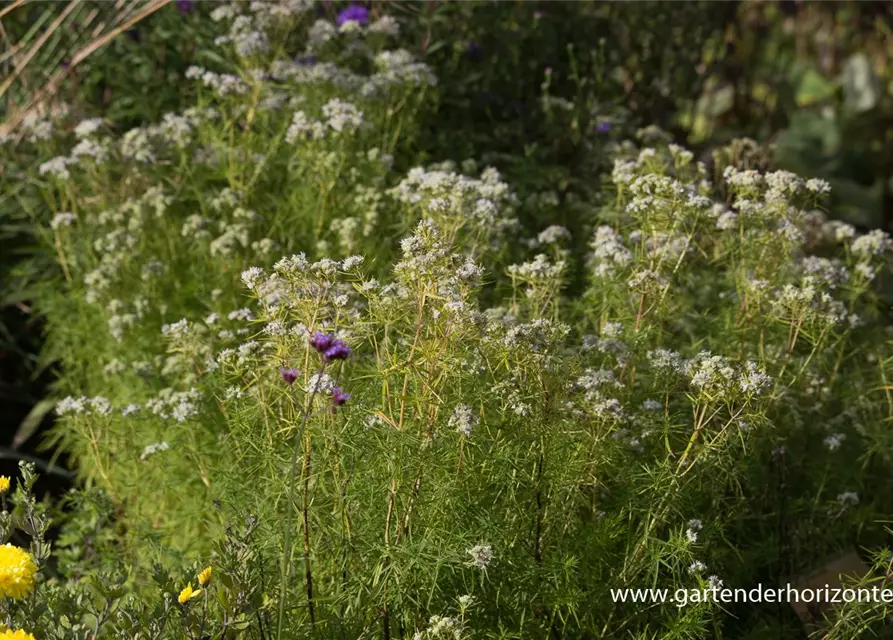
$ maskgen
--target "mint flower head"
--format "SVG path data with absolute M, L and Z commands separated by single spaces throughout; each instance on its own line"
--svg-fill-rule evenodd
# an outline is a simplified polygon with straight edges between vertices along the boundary
M 339 27 L 350 21 L 356 22 L 361 25 L 367 24 L 369 19 L 369 10 L 362 6 L 356 4 L 352 4 L 339 13 L 337 19 L 337 24 Z

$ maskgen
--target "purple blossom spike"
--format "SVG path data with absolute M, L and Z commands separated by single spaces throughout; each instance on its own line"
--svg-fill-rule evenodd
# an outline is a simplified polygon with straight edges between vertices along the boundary
M 349 400 L 351 396 L 347 393 L 343 391 L 342 387 L 334 387 L 332 390 L 332 404 L 336 407 L 340 406 L 344 404 Z
M 311 337 L 309 342 L 311 346 L 319 352 L 323 353 L 332 347 L 335 341 L 334 335 L 326 334 L 320 331 L 316 331 L 314 335 Z
M 193 0 L 176 0 L 176 6 L 177 10 L 183 15 L 187 14 L 193 11 L 195 7 L 195 4 Z
M 605 122 L 598 124 L 597 129 L 596 129 L 598 133 L 602 133 L 602 134 L 610 132 L 612 128 L 612 124 Z
M 287 384 L 291 386 L 296 380 L 300 374 L 299 370 L 295 368 L 287 368 L 281 367 L 279 371 L 282 378 Z
M 352 4 L 339 13 L 337 19 L 337 24 L 339 27 L 346 23 L 346 22 L 353 21 L 363 25 L 367 24 L 369 19 L 369 10 L 362 6 L 356 4 Z
M 325 361 L 342 360 L 349 358 L 352 352 L 346 343 L 341 340 L 337 339 L 331 334 L 327 334 L 317 331 L 310 339 L 309 343 L 315 349 L 322 354 Z
M 329 361 L 338 360 L 344 360 L 350 357 L 351 353 L 351 350 L 343 341 L 335 340 L 331 347 L 324 352 L 325 359 Z

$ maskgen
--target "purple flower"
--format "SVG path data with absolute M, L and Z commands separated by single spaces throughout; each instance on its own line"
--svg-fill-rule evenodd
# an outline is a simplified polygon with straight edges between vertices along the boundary
M 351 353 L 351 350 L 343 341 L 335 340 L 331 347 L 323 353 L 324 357 L 327 361 L 340 360 L 344 360 L 350 357 Z
M 339 27 L 346 23 L 346 22 L 353 21 L 363 25 L 367 24 L 369 19 L 369 10 L 362 6 L 356 4 L 352 4 L 339 13 L 337 19 L 337 23 Z
M 323 353 L 331 347 L 335 340 L 334 336 L 329 334 L 325 334 L 320 331 L 316 331 L 314 335 L 311 337 L 309 342 L 318 352 Z
M 332 390 L 332 401 L 333 405 L 337 407 L 342 405 L 346 403 L 350 398 L 350 394 L 344 392 L 341 387 L 334 387 Z
M 296 380 L 300 374 L 300 370 L 293 368 L 287 368 L 281 367 L 279 371 L 283 380 L 289 385 L 292 385 Z
M 611 124 L 606 122 L 602 122 L 604 123 L 599 124 L 596 129 L 598 133 L 602 133 L 602 134 L 610 132 L 612 128 Z
M 321 353 L 326 361 L 339 360 L 347 359 L 351 354 L 351 349 L 343 341 L 336 339 L 333 335 L 324 333 L 317 331 L 310 339 L 310 345 L 319 352 Z
M 177 10 L 184 15 L 192 12 L 195 8 L 195 4 L 193 0 L 177 0 L 176 3 Z

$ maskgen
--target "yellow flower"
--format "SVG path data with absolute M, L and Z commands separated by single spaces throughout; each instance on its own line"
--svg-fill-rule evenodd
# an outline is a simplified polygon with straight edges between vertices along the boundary
M 210 581 L 212 573 L 212 569 L 209 565 L 198 575 L 198 580 L 201 586 L 207 585 Z
M 14 599 L 20 599 L 32 591 L 35 583 L 35 576 L 38 569 L 31 554 L 22 549 L 7 543 L 0 547 L 0 597 L 8 596 Z
M 181 605 L 185 605 L 189 601 L 194 598 L 200 595 L 202 591 L 201 589 L 193 590 L 190 582 L 179 594 L 178 601 Z
M 11 485 L 11 481 L 9 477 L 5 476 L 0 476 L 0 495 L 7 493 Z
M 0 640 L 35 640 L 35 638 L 32 634 L 28 633 L 20 629 L 15 631 L 7 630 L 3 631 L 0 635 Z

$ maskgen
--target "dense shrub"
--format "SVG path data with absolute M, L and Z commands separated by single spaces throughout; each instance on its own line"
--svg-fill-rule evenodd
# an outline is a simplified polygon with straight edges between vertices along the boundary
M 26 465 L 1 537 L 28 533 L 31 551 L 11 544 L 0 558 L 5 625 L 46 638 L 88 634 L 112 637 L 633 637 L 691 638 L 792 629 L 783 614 L 725 611 L 716 603 L 614 603 L 610 590 L 625 587 L 705 588 L 778 581 L 810 567 L 815 557 L 855 544 L 881 548 L 890 487 L 888 318 L 881 293 L 893 244 L 884 231 L 861 232 L 822 213 L 830 187 L 822 180 L 743 166 L 739 146 L 718 153 L 709 167 L 654 125 L 623 141 L 629 122 L 620 110 L 579 130 L 590 187 L 567 192 L 514 183 L 478 158 L 446 158 L 432 165 L 421 151 L 431 107 L 446 100 L 431 68 L 397 47 L 400 23 L 354 5 L 325 20 L 300 3 L 217 6 L 221 67 L 186 70 L 198 98 L 178 113 L 116 135 L 102 119 L 30 118 L 12 152 L 36 157 L 22 204 L 58 270 L 36 293 L 50 348 L 63 365 L 53 444 L 71 455 L 86 490 L 72 495 L 55 556 L 46 544 L 49 516 L 31 495 L 35 472 Z M 880 608 L 846 609 L 831 632 L 841 638 L 887 614 Z M 544 99 L 537 108 L 548 119 L 557 101 Z

